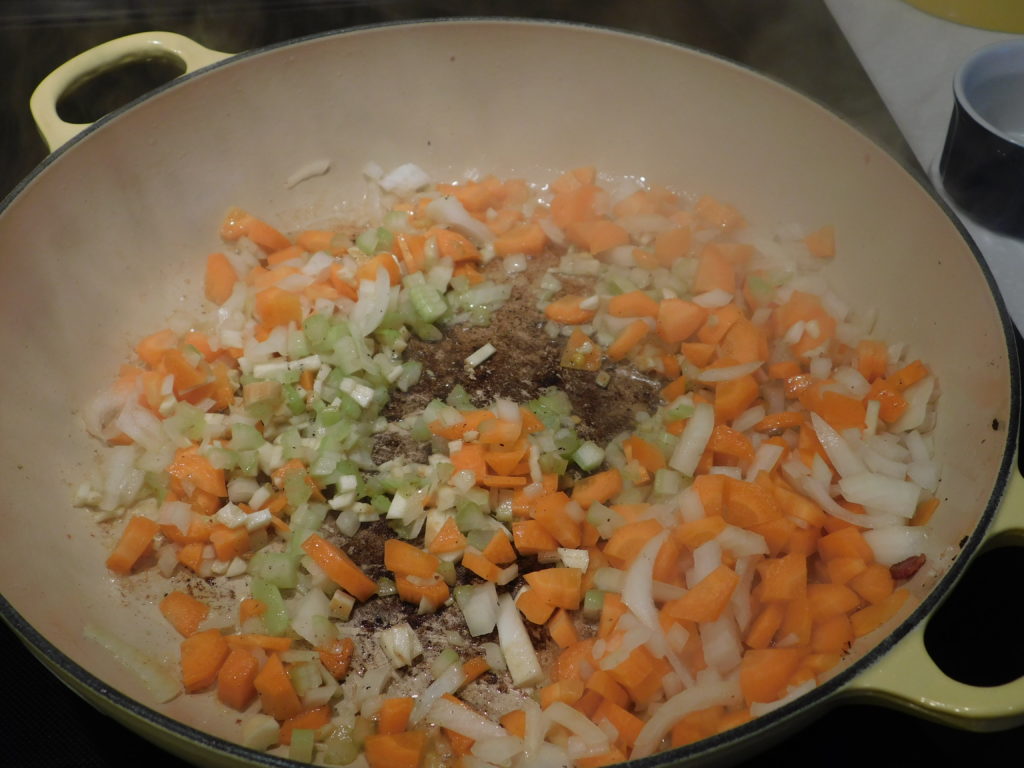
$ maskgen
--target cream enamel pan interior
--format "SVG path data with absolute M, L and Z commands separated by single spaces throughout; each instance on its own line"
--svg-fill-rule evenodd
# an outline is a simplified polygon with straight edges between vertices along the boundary
M 328 214 L 362 194 L 360 169 L 371 159 L 388 168 L 412 160 L 442 179 L 471 169 L 547 180 L 553 170 L 592 164 L 607 173 L 641 175 L 676 188 L 729 199 L 754 221 L 836 226 L 840 253 L 828 277 L 850 302 L 878 307 L 882 335 L 909 341 L 916 355 L 933 363 L 942 386 L 938 439 L 943 476 L 935 535 L 952 549 L 965 542 L 949 573 L 914 586 L 921 603 L 913 614 L 871 641 L 881 647 L 855 660 L 825 686 L 767 717 L 671 756 L 731 760 L 849 695 L 886 689 L 886 699 L 923 707 L 924 674 L 942 681 L 930 715 L 942 718 L 955 710 L 989 728 L 1020 722 L 1020 688 L 997 688 L 981 695 L 952 684 L 920 659 L 920 624 L 995 527 L 1020 528 L 1002 503 L 1010 479 L 1018 417 L 1016 361 L 1010 326 L 987 272 L 960 229 L 911 174 L 840 119 L 785 87 L 726 62 L 672 44 L 599 29 L 527 22 L 463 21 L 377 27 L 332 34 L 233 58 L 187 76 L 87 131 L 49 159 L 6 202 L 0 214 L 0 359 L 4 359 L 0 499 L 5 531 L 0 547 L 0 610 L 38 655 L 81 694 L 162 745 L 198 763 L 279 763 L 229 745 L 236 719 L 215 705 L 184 698 L 151 710 L 140 684 L 81 634 L 87 621 L 104 625 L 157 655 L 173 658 L 176 640 L 160 622 L 142 620 L 140 605 L 163 594 L 143 575 L 124 591 L 103 568 L 110 541 L 70 500 L 74 487 L 96 458 L 75 411 L 107 381 L 141 334 L 157 329 L 200 283 L 204 255 L 217 247 L 216 226 L 228 205 L 253 210 L 286 228 Z M 330 173 L 287 190 L 284 181 L 298 168 L 321 157 L 331 159 Z M 921 679 L 876 674 L 896 652 L 923 670 Z

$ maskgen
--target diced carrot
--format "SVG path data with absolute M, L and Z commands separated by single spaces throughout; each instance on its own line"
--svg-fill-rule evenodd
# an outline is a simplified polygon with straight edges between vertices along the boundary
M 517 559 L 516 553 L 512 546 L 510 537 L 502 531 L 495 531 L 490 541 L 481 553 L 485 558 L 498 565 L 506 565 L 513 562 Z
M 680 719 L 672 729 L 671 743 L 673 748 L 681 747 L 708 737 L 718 733 L 720 726 L 725 714 L 724 706 L 718 705 L 692 712 Z
M 245 710 L 257 695 L 254 682 L 259 670 L 259 663 L 255 655 L 245 648 L 237 647 L 231 649 L 217 675 L 217 697 L 222 703 L 239 711 Z
M 752 375 L 745 375 L 726 381 L 721 382 L 716 386 L 714 405 L 716 421 L 721 422 L 731 422 L 751 406 L 760 395 L 760 388 Z
M 557 659 L 551 674 L 553 679 L 557 680 L 574 679 L 582 679 L 582 674 L 585 666 L 594 669 L 595 661 L 593 657 L 594 638 L 582 639 L 574 645 L 562 650 Z
M 588 323 L 596 314 L 596 310 L 585 309 L 580 306 L 585 297 L 574 295 L 567 295 L 548 304 L 545 308 L 545 314 L 548 319 L 564 325 L 578 325 Z
M 663 525 L 656 519 L 647 519 L 642 521 L 625 524 L 616 529 L 605 545 L 604 554 L 615 567 L 623 568 L 629 565 L 648 541 L 663 531 Z
M 568 647 L 578 642 L 579 637 L 570 614 L 563 609 L 559 608 L 547 623 L 547 627 L 551 637 L 559 647 L 564 648 Z
M 188 594 L 179 590 L 174 590 L 164 597 L 159 604 L 160 611 L 176 630 L 184 637 L 188 637 L 194 634 L 208 615 L 210 610 L 208 605 Z
M 591 253 L 596 254 L 617 246 L 628 245 L 631 240 L 628 231 L 620 225 L 607 219 L 601 218 L 597 219 L 572 222 L 568 224 L 565 230 L 566 235 L 571 242 Z
M 221 305 L 225 303 L 230 296 L 238 279 L 237 272 L 223 253 L 217 252 L 208 255 L 204 279 L 204 290 L 207 299 L 216 304 Z
M 706 517 L 681 523 L 673 530 L 673 538 L 686 548 L 692 550 L 716 537 L 726 526 L 726 520 L 719 515 L 710 513 Z
M 407 730 L 409 717 L 416 701 L 411 697 L 392 697 L 384 699 L 378 712 L 378 733 L 385 734 L 401 733 Z
M 835 255 L 835 234 L 834 227 L 830 225 L 826 225 L 806 236 L 803 241 L 811 255 L 821 259 L 832 259 Z
M 607 502 L 622 490 L 622 477 L 617 467 L 585 477 L 577 482 L 573 489 L 572 499 L 585 509 L 589 509 L 590 505 L 595 502 Z
M 291 241 L 278 230 L 266 222 L 247 214 L 244 219 L 245 236 L 268 253 L 281 250 L 291 245 Z
M 523 614 L 526 619 L 535 624 L 545 624 L 555 610 L 554 606 L 544 601 L 540 594 L 534 590 L 528 588 L 522 590 L 516 598 L 516 606 Z
M 756 431 L 777 434 L 792 428 L 799 428 L 804 422 L 806 417 L 803 412 L 795 411 L 785 411 L 766 416 L 752 427 Z
M 575 548 L 580 546 L 582 535 L 580 523 L 569 514 L 567 510 L 570 503 L 569 497 L 561 492 L 556 492 L 539 496 L 534 503 L 534 518 L 562 547 Z
M 571 368 L 578 371 L 596 371 L 601 369 L 601 347 L 582 331 L 578 328 L 574 328 L 565 344 L 560 363 L 563 368 Z
M 432 579 L 418 579 L 412 576 L 396 575 L 395 582 L 399 597 L 404 601 L 417 605 L 421 604 L 424 600 L 435 609 L 444 603 L 450 597 L 450 590 L 447 583 L 436 573 Z
M 784 692 L 790 678 L 796 670 L 804 652 L 796 648 L 766 648 L 749 650 L 743 655 L 740 666 L 740 684 L 744 698 L 748 705 L 757 702 L 769 702 L 778 699 Z
M 811 648 L 815 651 L 821 653 L 828 652 L 843 653 L 854 638 L 850 618 L 846 613 L 834 615 L 815 623 L 811 636 Z
M 716 350 L 716 345 L 711 343 L 697 342 L 683 342 L 680 346 L 680 350 L 687 360 L 698 367 L 702 368 L 707 366 L 711 361 Z
M 375 281 L 380 269 L 384 269 L 389 277 L 391 285 L 396 285 L 401 282 L 402 270 L 394 254 L 388 253 L 380 253 L 364 261 L 357 267 L 356 274 L 357 285 L 363 281 Z
M 580 768 L 604 768 L 607 766 L 614 766 L 627 761 L 627 757 L 625 753 L 617 747 L 613 747 L 606 752 L 594 756 L 577 758 L 575 764 Z
M 659 304 L 657 319 L 657 334 L 667 343 L 672 344 L 686 341 L 706 323 L 708 314 L 706 309 L 692 302 L 677 298 L 663 299 Z
M 646 470 L 652 474 L 665 467 L 667 463 L 665 458 L 660 449 L 653 444 L 635 435 L 632 435 L 623 442 L 623 449 L 628 458 L 638 461 Z
M 851 526 L 835 531 L 824 536 L 818 541 L 818 551 L 823 559 L 828 560 L 834 557 L 856 557 L 868 562 L 873 562 L 874 558 L 873 550 L 866 542 L 858 529 Z
M 619 595 L 615 593 L 606 593 L 602 606 L 598 630 L 598 636 L 602 638 L 609 637 L 614 630 L 619 619 L 627 610 L 626 606 Z
M 378 591 L 377 583 L 371 579 L 339 548 L 314 533 L 303 542 L 302 549 L 316 562 L 329 578 L 359 600 L 363 602 Z
M 172 330 L 165 329 L 145 337 L 136 345 L 136 353 L 141 360 L 151 367 L 157 366 L 161 360 L 165 351 L 176 346 L 178 337 Z
M 456 263 L 469 261 L 476 262 L 483 260 L 480 252 L 468 238 L 452 230 L 437 228 L 433 228 L 427 233 L 434 237 L 438 250 L 443 257 L 449 258 Z
M 919 503 L 914 515 L 909 524 L 915 526 L 925 525 L 929 522 L 940 504 L 938 497 L 932 497 Z
M 690 589 L 681 597 L 666 604 L 663 609 L 666 614 L 681 620 L 697 622 L 709 622 L 717 620 L 728 603 L 739 581 L 739 577 L 732 569 L 725 565 L 720 565 L 713 571 Z
M 607 719 L 617 731 L 621 740 L 627 747 L 632 748 L 644 725 L 644 721 L 617 703 L 606 699 L 598 708 L 594 715 L 596 720 Z
M 367 737 L 364 746 L 364 754 L 371 768 L 420 768 L 426 746 L 427 733 L 423 729 L 391 734 L 375 734 Z
M 760 590 L 760 596 L 763 601 L 789 601 L 805 595 L 807 588 L 807 563 L 806 558 L 795 554 L 788 554 L 780 558 L 765 560 L 758 569 L 761 575 Z
M 593 184 L 587 183 L 560 193 L 556 193 L 551 203 L 551 214 L 555 224 L 564 229 L 571 223 L 588 220 L 594 217 L 594 207 L 598 190 Z
M 572 707 L 584 694 L 584 684 L 582 680 L 575 679 L 560 680 L 539 689 L 541 707 L 545 709 L 558 700 Z
M 516 254 L 520 254 L 536 256 L 541 254 L 547 244 L 548 239 L 542 227 L 535 222 L 527 222 L 502 233 L 493 242 L 495 253 L 500 256 L 506 256 Z
M 888 363 L 888 350 L 885 342 L 865 339 L 857 343 L 856 351 L 855 366 L 860 374 L 870 382 L 885 376 Z
M 485 447 L 478 443 L 464 443 L 461 448 L 449 455 L 455 471 L 472 471 L 477 479 L 483 478 L 487 473 L 487 467 L 485 459 Z
M 239 605 L 239 624 L 241 625 L 250 619 L 263 615 L 266 611 L 267 607 L 263 602 L 254 598 L 244 598 Z
M 107 568 L 116 573 L 123 574 L 129 574 L 138 561 L 150 548 L 153 539 L 160 530 L 160 526 L 154 521 L 140 515 L 134 515 L 128 521 L 115 548 L 106 561 Z
M 607 347 L 607 354 L 610 360 L 617 361 L 624 359 L 648 334 L 650 328 L 644 320 L 637 319 L 621 331 L 612 344 Z
M 782 337 L 797 321 L 802 321 L 811 327 L 806 327 L 800 339 L 790 346 L 795 355 L 802 356 L 826 343 L 835 335 L 836 320 L 824 309 L 818 296 L 800 291 L 794 291 L 785 303 L 776 308 L 774 318 L 776 334 Z
M 807 596 L 812 620 L 819 621 L 830 618 L 835 615 L 848 614 L 861 604 L 861 597 L 846 585 L 827 583 L 812 583 L 807 585 Z
M 384 546 L 384 564 L 387 569 L 401 575 L 411 575 L 424 579 L 432 577 L 436 573 L 440 562 L 436 555 L 430 554 L 401 539 L 392 538 L 385 541 Z
M 519 738 L 525 738 L 525 730 L 526 712 L 522 709 L 517 709 L 507 713 L 500 718 L 500 724 L 511 734 Z
M 769 647 L 782 624 L 785 612 L 784 604 L 767 602 L 762 607 L 749 625 L 744 641 L 749 648 L 760 649 Z
M 641 290 L 636 290 L 614 296 L 608 302 L 608 313 L 614 317 L 627 318 L 639 318 L 644 317 L 657 318 L 659 309 L 659 303 Z
M 557 549 L 558 543 L 543 527 L 537 520 L 526 520 L 513 523 L 512 528 L 514 545 L 520 555 L 526 555 L 537 554 L 541 552 L 552 552 Z
M 909 592 L 904 588 L 898 588 L 879 603 L 870 605 L 857 611 L 850 616 L 853 633 L 855 637 L 861 637 L 873 631 L 890 619 L 897 613 L 909 596 Z
M 654 244 L 654 254 L 658 262 L 663 266 L 668 266 L 677 259 L 689 254 L 692 240 L 692 229 L 688 226 L 680 226 L 660 233 L 656 236 Z
M 697 293 L 702 293 L 713 290 L 721 290 L 730 293 L 735 293 L 737 277 L 735 265 L 729 256 L 729 252 L 715 244 L 709 244 L 703 248 L 698 256 L 698 267 L 693 282 L 693 290 Z
M 190 635 L 182 641 L 180 649 L 180 660 L 183 686 L 187 692 L 192 693 L 202 690 L 212 685 L 217 679 L 218 672 L 231 651 L 226 640 L 218 629 L 210 629 Z
M 722 515 L 728 523 L 745 528 L 778 518 L 782 514 L 772 492 L 756 482 L 748 482 L 726 477 L 724 481 L 724 493 Z
M 528 573 L 523 577 L 526 581 L 542 600 L 555 607 L 570 610 L 578 610 L 580 603 L 582 579 L 582 572 L 574 568 L 553 567 Z
M 842 556 L 832 558 L 824 562 L 827 573 L 831 582 L 837 584 L 848 584 L 851 579 L 864 571 L 867 565 L 861 558 L 855 557 Z
M 729 456 L 742 461 L 748 461 L 754 458 L 754 448 L 749 438 L 744 434 L 724 424 L 719 424 L 714 427 L 708 446 L 713 453 Z
M 889 380 L 897 389 L 901 391 L 923 379 L 929 374 L 928 370 L 924 364 L 919 360 L 915 360 L 902 368 L 892 375 Z
M 465 549 L 467 543 L 465 537 L 459 530 L 455 522 L 455 517 L 448 517 L 434 538 L 432 539 L 428 550 L 435 555 L 452 553 Z
M 320 661 L 336 680 L 341 680 L 345 678 L 348 672 L 355 649 L 355 644 L 351 637 L 333 639 L 325 646 L 318 649 Z
M 872 604 L 879 604 L 892 593 L 894 588 L 894 581 L 889 568 L 878 563 L 872 563 L 849 579 L 848 584 L 861 598 Z
M 283 652 L 291 649 L 292 641 L 291 637 L 284 637 L 247 633 L 249 634 L 226 635 L 225 638 L 231 648 L 241 647 L 247 649 L 261 649 L 268 652 Z
M 486 558 L 478 552 L 468 548 L 463 555 L 461 561 L 463 566 L 485 580 L 492 582 L 496 582 L 500 577 L 502 569 L 497 565 Z
M 462 667 L 465 678 L 463 686 L 476 679 L 492 669 L 484 656 L 476 656 L 463 663 Z
M 244 526 L 233 529 L 218 524 L 210 533 L 209 540 L 215 551 L 216 559 L 224 562 L 228 562 L 248 552 L 250 547 L 250 540 L 249 533 Z
M 736 208 L 709 196 L 705 195 L 699 198 L 694 208 L 695 213 L 706 226 L 719 228 L 728 231 L 741 227 L 746 223 Z
M 272 286 L 256 294 L 255 299 L 255 313 L 258 318 L 266 327 L 271 328 L 279 326 L 286 326 L 293 322 L 296 326 L 302 325 L 303 313 L 300 299 L 297 294 Z

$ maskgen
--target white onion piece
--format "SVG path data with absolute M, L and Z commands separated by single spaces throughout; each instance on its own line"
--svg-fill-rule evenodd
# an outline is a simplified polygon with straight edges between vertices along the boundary
M 927 407 L 935 386 L 935 380 L 932 376 L 928 376 L 905 389 L 903 395 L 908 405 L 902 416 L 889 426 L 891 432 L 901 432 L 916 429 L 923 424 L 927 415 Z
M 688 420 L 684 429 L 669 461 L 669 467 L 687 476 L 692 477 L 714 428 L 715 416 L 713 405 L 706 403 L 698 403 L 692 415 Z
M 864 472 L 842 478 L 839 482 L 840 489 L 847 500 L 889 514 L 909 519 L 914 515 L 920 498 L 920 488 L 913 483 L 870 472 Z
M 739 666 L 743 652 L 740 634 L 731 610 L 728 606 L 717 620 L 710 622 L 705 622 L 700 625 L 700 633 L 704 658 L 708 666 L 716 670 L 724 676 L 730 673 Z
M 476 740 L 471 748 L 471 753 L 489 765 L 505 766 L 511 765 L 513 759 L 523 751 L 523 743 L 521 739 L 512 735 L 500 737 L 494 737 Z
M 741 558 L 768 553 L 769 549 L 765 538 L 761 534 L 731 525 L 727 525 L 718 535 L 715 539 L 722 548 L 732 553 L 734 557 Z
M 369 335 L 379 326 L 387 311 L 390 301 L 390 279 L 386 270 L 379 266 L 375 280 L 361 280 L 359 286 L 359 298 L 354 307 L 350 316 L 349 322 L 353 335 L 364 337 Z
M 417 700 L 409 719 L 409 725 L 413 726 L 420 722 L 432 708 L 435 702 L 441 699 L 444 695 L 453 693 L 463 684 L 466 676 L 461 664 L 452 664 L 433 682 L 427 687 Z
M 87 430 L 92 436 L 106 440 L 116 435 L 116 430 L 111 423 L 125 404 L 135 393 L 135 389 L 108 387 L 102 391 L 83 408 L 81 414 Z
M 684 522 L 691 522 L 695 520 L 704 518 L 706 513 L 699 495 L 693 487 L 689 487 L 678 496 L 679 514 Z
M 697 295 L 692 298 L 693 303 L 705 308 L 711 309 L 718 308 L 730 303 L 733 298 L 733 294 L 723 289 L 714 289 Z
M 708 683 L 685 690 L 669 699 L 657 709 L 644 725 L 637 738 L 630 756 L 633 760 L 649 756 L 655 752 L 665 736 L 677 722 L 691 712 L 717 705 L 729 705 L 740 700 L 741 694 L 738 676 L 734 676 L 728 680 Z
M 754 458 L 748 470 L 746 477 L 747 481 L 754 481 L 761 472 L 769 472 L 774 468 L 784 451 L 783 447 L 775 444 L 766 442 L 759 446 L 756 451 Z
M 661 632 L 658 612 L 655 606 L 652 592 L 653 588 L 653 569 L 658 552 L 668 535 L 668 531 L 663 531 L 646 543 L 625 574 L 622 591 L 622 600 L 632 613 L 652 632 Z
M 505 594 L 500 597 L 497 624 L 499 643 L 514 685 L 520 686 L 534 685 L 543 678 L 543 671 L 529 635 L 518 610 L 510 594 Z
M 760 361 L 752 361 L 752 362 L 723 367 L 706 369 L 700 372 L 696 377 L 697 380 L 703 382 L 721 382 L 733 380 L 752 373 L 759 369 L 764 364 Z
M 735 418 L 731 424 L 732 428 L 739 432 L 746 432 L 752 428 L 765 417 L 766 411 L 764 405 L 758 405 L 748 409 Z
M 836 470 L 842 478 L 863 473 L 867 471 L 865 464 L 854 452 L 849 445 L 837 431 L 816 413 L 811 412 L 811 419 L 813 427 L 818 439 Z
M 482 243 L 490 243 L 495 236 L 486 225 L 469 214 L 458 199 L 453 196 L 442 196 L 431 201 L 427 206 L 425 212 L 427 216 L 439 224 L 448 226 L 453 229 Z
M 158 703 L 165 703 L 175 698 L 181 691 L 181 686 L 175 675 L 158 662 L 123 640 L 113 633 L 95 624 L 87 623 L 83 629 L 83 635 L 88 639 L 95 642 L 109 652 L 115 660 L 135 675 Z
M 331 166 L 331 160 L 324 158 L 311 161 L 301 166 L 288 177 L 285 182 L 285 187 L 290 190 L 302 182 L 312 178 L 326 174 L 329 170 Z
M 430 176 L 420 167 L 412 163 L 407 163 L 397 167 L 379 179 L 379 184 L 385 191 L 392 192 L 401 196 L 407 196 L 430 183 Z
M 876 561 L 885 566 L 890 566 L 926 551 L 927 533 L 925 528 L 917 526 L 894 525 L 875 529 L 863 532 L 863 537 L 873 551 Z
M 687 585 L 691 589 L 722 564 L 722 546 L 717 539 L 711 539 L 693 550 L 693 558 L 694 564 L 692 569 L 687 576 Z
M 556 723 L 566 728 L 580 737 L 587 745 L 594 746 L 608 743 L 608 737 L 598 726 L 593 723 L 582 713 L 562 701 L 553 701 L 545 710 L 546 716 Z
M 454 731 L 475 740 L 496 739 L 504 738 L 510 735 L 502 726 L 471 709 L 443 698 L 438 698 L 432 704 L 429 711 L 430 720 L 434 724 Z

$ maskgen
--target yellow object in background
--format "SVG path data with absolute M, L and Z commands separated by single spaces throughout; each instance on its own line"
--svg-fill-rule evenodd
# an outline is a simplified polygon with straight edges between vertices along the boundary
M 1020 0 L 904 0 L 909 4 L 923 11 L 956 23 L 996 31 L 1011 33 L 1024 33 L 1024 3 Z

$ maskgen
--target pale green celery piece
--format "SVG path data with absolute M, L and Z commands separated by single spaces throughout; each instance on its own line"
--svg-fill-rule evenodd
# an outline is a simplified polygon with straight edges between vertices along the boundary
M 285 474 L 284 483 L 284 489 L 288 502 L 291 506 L 296 508 L 305 503 L 312 497 L 312 490 L 306 480 L 306 476 L 305 472 L 292 471 Z
M 669 420 L 677 420 L 691 417 L 694 413 L 695 407 L 692 403 L 687 403 L 680 398 L 666 409 L 665 414 Z
M 306 402 L 305 397 L 294 384 L 287 383 L 282 386 L 282 394 L 287 408 L 294 416 L 303 413 L 306 409 Z
M 435 325 L 421 321 L 417 321 L 410 324 L 410 328 L 419 339 L 429 342 L 439 342 L 443 337 L 443 333 Z
M 573 461 L 583 470 L 589 472 L 599 467 L 604 460 L 605 456 L 605 451 L 598 445 L 592 441 L 585 441 L 579 445 L 572 456 Z
M 437 478 L 440 483 L 447 483 L 454 472 L 454 466 L 448 462 L 441 462 L 434 466 Z
M 455 515 L 456 524 L 461 532 L 466 533 L 477 530 L 486 530 L 490 528 L 490 524 L 487 521 L 487 515 L 483 508 L 471 502 L 462 501 L 458 503 Z
M 316 347 L 316 351 L 323 356 L 334 352 L 340 340 L 349 336 L 349 328 L 347 322 L 343 320 L 332 321 L 322 342 Z
M 363 409 L 351 396 L 344 392 L 340 392 L 338 396 L 339 404 L 339 409 L 344 418 L 354 421 L 359 420 L 363 415 Z
M 291 736 L 291 741 L 288 754 L 289 759 L 306 763 L 311 763 L 313 759 L 314 754 L 315 732 L 310 729 L 297 729 L 292 729 Z
M 446 398 L 446 403 L 451 406 L 461 411 L 472 410 L 474 407 L 468 393 L 461 384 L 456 383 Z
M 303 322 L 303 329 L 308 343 L 315 352 L 319 352 L 324 351 L 321 346 L 327 338 L 331 325 L 330 320 L 326 315 L 320 314 L 312 314 Z
M 459 275 L 452 278 L 450 283 L 451 287 L 451 292 L 458 296 L 465 293 L 470 287 L 470 285 L 467 277 L 463 275 Z
M 683 489 L 683 477 L 680 473 L 668 468 L 660 468 L 655 473 L 653 489 L 655 494 L 667 496 L 677 494 Z
M 546 474 L 552 474 L 561 475 L 565 473 L 568 467 L 568 461 L 555 453 L 545 453 L 540 456 L 538 462 L 542 472 Z
M 394 347 L 395 343 L 401 338 L 401 333 L 398 329 L 390 328 L 379 328 L 375 333 L 376 338 L 381 346 L 389 349 Z
M 354 742 L 350 735 L 351 729 L 345 725 L 339 725 L 325 741 L 325 750 L 323 754 L 323 759 L 326 764 L 333 765 L 349 765 L 357 759 L 361 752 L 361 747 Z
M 424 283 L 420 285 L 414 285 L 409 290 L 411 303 L 420 320 L 425 323 L 432 323 L 442 317 L 448 309 L 447 304 L 441 294 L 434 287 Z
M 481 551 L 487 547 L 493 537 L 494 531 L 489 529 L 480 529 L 470 530 L 466 537 L 469 545 Z
M 378 228 L 371 228 L 364 231 L 357 236 L 355 242 L 356 247 L 368 255 L 372 255 L 378 251 Z
M 298 582 L 298 570 L 296 558 L 282 552 L 270 552 L 263 550 L 253 555 L 249 563 L 248 570 L 251 575 L 268 583 L 280 589 L 292 589 L 296 587 Z
M 397 594 L 397 587 L 395 581 L 387 577 L 382 577 L 377 580 L 378 590 L 377 595 L 380 597 L 389 597 Z
M 277 441 L 282 448 L 282 455 L 286 460 L 301 456 L 303 449 L 301 441 L 301 437 L 298 429 L 294 427 L 290 428 L 282 432 Z
M 329 363 L 336 365 L 340 376 L 338 380 L 340 383 L 340 377 L 356 373 L 362 369 L 364 362 L 357 347 L 355 339 L 350 335 L 345 335 L 337 340 L 330 358 Z
M 300 697 L 313 688 L 319 687 L 322 683 L 322 679 L 318 669 L 314 664 L 303 662 L 302 663 L 292 664 L 288 670 L 288 674 L 293 686 Z
M 291 517 L 291 526 L 295 529 L 301 529 L 314 531 L 319 529 L 324 523 L 329 509 L 326 504 L 319 502 L 309 502 L 301 505 L 296 508 Z
M 567 428 L 561 428 L 555 435 L 554 440 L 556 448 L 561 456 L 568 459 L 575 453 L 582 443 L 575 430 Z
M 290 359 L 298 359 L 310 355 L 312 351 L 305 334 L 302 330 L 296 329 L 289 332 L 286 339 L 286 350 L 287 354 Z
M 178 432 L 193 440 L 198 440 L 202 438 L 205 427 L 205 419 L 202 411 L 186 402 L 178 401 L 175 405 L 174 411 L 165 421 L 167 428 Z
M 321 409 L 318 414 L 318 420 L 321 425 L 326 428 L 331 428 L 343 421 L 344 417 L 339 408 L 331 406 L 326 406 Z M 347 429 L 343 434 L 341 434 L 335 439 L 339 445 L 341 440 L 347 433 Z M 346 424 L 349 422 L 343 422 Z
M 456 581 L 456 570 L 455 565 L 452 561 L 441 560 L 438 565 L 437 571 L 448 586 L 453 587 Z
M 370 504 L 381 513 L 386 513 L 390 507 L 391 503 L 391 498 L 382 494 L 372 496 Z
M 582 614 L 585 619 L 593 621 L 599 619 L 604 604 L 605 592 L 596 589 L 592 589 L 585 592 L 582 610 Z
M 415 360 L 407 361 L 402 364 L 402 371 L 394 383 L 399 390 L 404 392 L 419 382 L 422 375 L 423 367 L 422 362 Z
M 432 676 L 436 679 L 442 675 L 449 667 L 460 662 L 459 653 L 452 648 L 445 648 L 431 663 L 430 667 Z
M 247 451 L 257 449 L 263 445 L 265 441 L 262 435 L 254 426 L 245 423 L 237 422 L 231 426 L 231 438 L 228 446 L 235 451 Z
M 303 543 L 316 531 L 295 526 L 292 529 L 284 553 L 298 563 L 307 554 L 302 548 Z
M 241 451 L 237 452 L 236 467 L 236 473 L 240 474 L 247 477 L 255 477 L 259 470 L 259 459 L 257 450 L 249 450 L 247 451 Z
M 250 589 L 253 597 L 263 603 L 266 608 L 261 617 L 268 635 L 281 636 L 287 631 L 290 622 L 285 604 L 278 587 L 264 579 L 256 577 L 251 580 Z
M 426 284 L 426 279 L 422 272 L 413 272 L 401 278 L 404 288 L 410 289 L 416 286 L 421 286 Z

